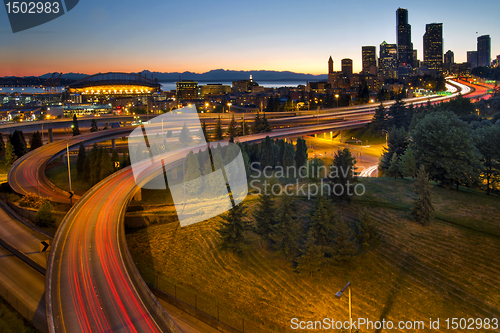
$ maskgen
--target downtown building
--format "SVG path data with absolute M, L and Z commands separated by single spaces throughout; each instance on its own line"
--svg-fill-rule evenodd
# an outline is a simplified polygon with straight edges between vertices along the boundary
M 377 67 L 376 48 L 375 46 L 362 46 L 362 73 L 376 75 L 377 71 Z
M 413 65 L 413 44 L 411 40 L 411 26 L 408 22 L 408 9 L 398 8 L 396 12 L 397 45 L 398 49 L 398 64 L 400 67 L 404 66 Z
M 424 65 L 429 69 L 432 74 L 437 75 L 441 75 L 443 68 L 443 36 L 442 23 L 432 23 L 426 25 L 426 31 L 423 37 L 424 61 Z
M 491 39 L 489 35 L 484 35 L 477 38 L 477 66 L 490 66 L 491 64 Z
M 379 74 L 382 78 L 386 79 L 388 78 L 397 79 L 398 57 L 398 49 L 396 44 L 389 44 L 385 41 L 380 45 L 379 56 Z

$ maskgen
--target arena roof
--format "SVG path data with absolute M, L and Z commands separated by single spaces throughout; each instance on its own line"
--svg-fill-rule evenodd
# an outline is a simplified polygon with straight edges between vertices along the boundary
M 73 83 L 68 86 L 69 89 L 87 88 L 89 87 L 111 85 L 126 85 L 141 86 L 159 89 L 161 86 L 156 80 L 148 78 L 144 76 L 137 74 L 114 72 L 110 72 L 108 73 L 100 74 L 96 74 L 77 81 Z

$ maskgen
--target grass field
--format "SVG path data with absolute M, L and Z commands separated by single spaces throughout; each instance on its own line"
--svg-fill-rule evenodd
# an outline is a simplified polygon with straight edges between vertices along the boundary
M 69 188 L 67 163 L 61 163 L 63 164 L 58 164 L 46 170 L 46 175 L 48 180 L 53 183 L 56 187 L 69 192 Z M 80 181 L 77 176 L 76 165 L 76 156 L 70 156 L 71 175 L 72 183 L 72 188 L 76 195 L 82 196 L 87 191 L 91 188 L 90 183 L 85 181 Z
M 249 234 L 251 244 L 241 257 L 218 249 L 219 237 L 215 230 L 219 223 L 219 218 L 183 228 L 174 223 L 152 226 L 129 233 L 127 237 L 130 249 L 140 271 L 148 282 L 155 283 L 154 273 L 161 276 L 159 286 L 171 293 L 173 284 L 177 284 L 176 291 L 182 290 L 211 300 L 216 299 L 241 315 L 229 322 L 238 329 L 242 318 L 248 321 L 262 322 L 278 331 L 290 331 L 290 319 L 297 318 L 304 320 L 320 320 L 326 317 L 342 320 L 348 318 L 347 298 L 338 299 L 333 296 L 348 281 L 352 281 L 353 317 L 374 320 L 412 321 L 423 320 L 428 325 L 429 318 L 441 318 L 441 331 L 446 331 L 443 320 L 447 318 L 492 317 L 500 318 L 500 289 L 497 282 L 500 272 L 500 219 L 499 215 L 500 198 L 469 190 L 456 191 L 433 187 L 432 191 L 436 217 L 428 227 L 423 227 L 409 220 L 408 212 L 414 197 L 412 181 L 381 178 L 362 180 L 367 191 L 365 196 L 355 199 L 352 204 L 339 210 L 347 221 L 354 222 L 361 207 L 367 206 L 383 235 L 381 247 L 372 252 L 360 256 L 348 267 L 331 267 L 319 276 L 311 278 L 297 274 L 292 265 L 275 252 L 266 249 L 255 235 Z M 246 201 L 251 212 L 255 204 L 256 196 L 249 196 Z M 310 202 L 302 202 L 303 208 L 307 208 Z M 245 325 L 247 332 L 251 332 L 250 325 Z M 257 328 L 255 332 L 265 331 Z
M 0 332 L 5 333 L 35 333 L 39 332 L 28 322 L 13 308 L 2 298 L 0 296 Z

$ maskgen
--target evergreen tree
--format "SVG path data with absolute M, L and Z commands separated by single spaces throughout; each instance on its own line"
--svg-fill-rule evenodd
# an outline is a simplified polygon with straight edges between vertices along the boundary
M 184 125 L 182 129 L 181 130 L 179 137 L 179 141 L 182 145 L 186 146 L 193 141 L 189 130 L 186 123 L 184 123 Z
M 272 130 L 269 122 L 266 117 L 266 116 L 265 112 L 261 121 L 259 134 L 260 133 L 264 133 L 271 132 Z
M 273 145 L 272 141 L 269 136 L 265 136 L 267 137 L 262 141 L 261 146 L 261 157 L 260 155 L 261 167 L 264 168 L 270 166 L 270 167 L 274 167 L 273 147 L 271 146 Z
M 411 149 L 407 149 L 405 153 L 401 156 L 399 164 L 399 170 L 400 174 L 404 177 L 410 177 L 414 178 L 416 176 L 417 170 L 417 165 L 415 157 L 412 150 Z
M 121 168 L 124 168 L 131 165 L 130 155 L 129 154 L 127 150 L 123 155 L 122 163 L 121 164 Z
M 352 230 L 346 222 L 345 222 L 341 216 L 335 227 L 336 236 L 334 242 L 334 247 L 333 262 L 336 264 L 341 264 L 350 262 L 354 257 L 357 254 L 358 250 L 354 239 Z
M 200 193 L 201 189 L 202 181 L 201 176 L 200 165 L 197 156 L 191 150 L 187 155 L 184 167 L 186 192 L 190 194 L 190 195 L 194 195 Z
M 14 149 L 14 151 L 15 155 L 19 158 L 28 153 L 28 150 L 25 138 L 23 132 L 18 130 L 15 130 L 9 137 L 11 143 Z
M 373 221 L 367 209 L 365 207 L 361 212 L 359 217 L 359 221 L 356 226 L 356 238 L 361 246 L 362 250 L 366 252 L 372 249 L 380 244 L 380 238 L 381 238 L 379 230 Z
M 3 137 L 3 135 L 4 134 L 0 133 L 0 153 L 4 152 L 6 147 L 5 148 L 5 143 Z
M 276 223 L 275 215 L 274 198 L 270 193 L 271 191 L 267 193 L 263 192 L 259 196 L 257 206 L 253 214 L 253 217 L 256 223 L 256 233 L 262 236 L 263 239 L 269 244 L 271 240 L 271 235 L 273 231 L 273 228 Z
M 37 131 L 33 133 L 32 134 L 30 141 L 30 150 L 32 151 L 38 148 L 43 146 L 43 143 L 41 133 L 38 131 Z
M 104 179 L 114 173 L 114 166 L 109 153 L 107 149 L 102 149 L 101 156 L 100 164 L 100 168 L 99 181 Z
M 386 121 L 387 113 L 382 103 L 380 105 L 375 111 L 370 127 L 372 129 L 373 133 L 379 133 L 383 130 L 386 129 Z
M 207 129 L 207 126 L 205 120 L 203 120 L 202 127 L 202 134 L 205 139 L 206 142 L 209 142 L 209 137 Z
M 92 186 L 96 184 L 100 181 L 100 171 L 101 163 L 102 149 L 98 148 L 97 144 L 95 143 L 89 155 L 90 159 L 90 169 L 89 174 L 90 178 L 90 182 Z
M 259 113 L 257 113 L 254 118 L 254 121 L 252 125 L 252 133 L 255 134 L 262 133 L 260 132 L 261 126 L 261 118 Z
M 171 138 L 173 135 L 172 131 L 170 130 L 168 130 L 166 136 L 166 138 Z
M 222 122 L 220 117 L 219 117 L 215 126 L 213 137 L 215 141 L 219 141 L 223 140 L 223 135 Z
M 54 223 L 55 223 L 55 219 L 53 216 L 53 208 L 52 204 L 48 201 L 45 201 L 38 211 L 35 218 L 35 224 L 41 227 L 46 227 Z
M 285 144 L 285 148 L 282 165 L 285 168 L 287 168 L 294 165 L 294 160 L 295 150 L 293 145 L 289 144 Z
M 85 162 L 86 156 L 86 151 L 85 147 L 83 143 L 80 143 L 76 166 L 78 180 L 79 178 L 80 180 L 84 179 Z
M 234 113 L 232 117 L 232 118 L 229 124 L 227 131 L 228 136 L 231 138 L 233 138 L 237 136 L 237 125 L 235 120 Z
M 120 162 L 120 158 L 117 149 L 114 149 L 112 152 L 111 159 L 113 167 L 113 168 L 115 172 L 119 170 L 121 168 L 116 166 L 116 162 Z
M 231 210 L 222 216 L 223 221 L 221 222 L 221 226 L 217 230 L 217 231 L 221 237 L 221 247 L 232 251 L 236 253 L 241 253 L 243 249 L 246 242 L 245 236 L 245 232 L 250 229 L 247 222 L 243 221 L 243 217 L 245 213 L 245 209 L 242 202 L 231 209 Z
M 293 213 L 294 210 L 292 198 L 287 195 L 284 195 L 281 204 L 281 208 L 278 213 L 277 222 L 272 233 L 271 238 L 274 243 L 275 248 L 280 252 L 284 254 L 288 260 L 293 261 L 298 253 L 298 226 L 297 221 Z
M 92 119 L 91 124 L 90 132 L 94 132 L 98 131 L 98 127 L 97 123 L 95 119 Z
M 321 271 L 322 266 L 325 264 L 326 260 L 323 252 L 321 246 L 316 245 L 316 241 L 313 234 L 309 232 L 306 245 L 304 251 L 302 251 L 302 255 L 297 259 L 297 269 L 301 272 L 309 274 L 312 277 L 314 273 Z
M 16 154 L 15 153 L 14 148 L 10 141 L 10 139 L 7 139 L 7 142 L 5 151 L 5 155 L 4 157 L 6 166 L 10 166 L 17 158 Z
M 414 206 L 412 207 L 411 214 L 414 220 L 424 225 L 428 225 L 433 215 L 434 210 L 431 199 L 431 195 L 430 191 L 431 187 L 429 183 L 428 175 L 425 171 L 424 165 L 421 165 L 419 170 L 417 174 L 415 185 L 415 191 L 420 197 L 414 202 Z
M 355 179 L 355 169 L 356 159 L 352 156 L 351 152 L 347 147 L 342 150 L 338 150 L 334 155 L 333 164 L 330 171 L 329 178 L 332 188 L 331 195 L 333 199 L 339 199 L 345 201 L 350 201 L 349 193 Z
M 244 117 L 243 116 L 241 127 L 240 129 L 241 135 L 250 135 L 250 129 L 247 122 L 246 122 Z
M 321 247 L 323 254 L 327 253 L 331 254 L 332 250 L 331 249 L 335 234 L 335 227 L 338 217 L 335 207 L 329 199 L 323 196 L 317 196 L 313 211 L 310 217 L 311 223 L 309 231 L 316 241 L 316 244 Z
M 285 150 L 285 144 L 286 144 L 284 140 L 283 139 L 279 139 L 278 141 L 277 139 L 277 144 L 279 148 L 279 165 L 283 166 L 283 161 Z
M 392 128 L 388 135 L 387 143 L 388 147 L 384 148 L 384 151 L 380 160 L 379 166 L 382 170 L 387 171 L 391 165 L 391 163 L 394 153 L 399 157 L 407 150 L 408 144 L 407 134 L 405 130 L 401 128 L 401 129 Z
M 305 140 L 301 138 L 298 138 L 297 141 L 296 145 L 295 158 L 296 167 L 298 168 L 306 164 L 308 159 L 307 149 L 307 145 Z
M 406 120 L 407 119 L 405 103 L 399 99 L 392 105 L 391 105 L 389 109 L 387 114 L 388 118 L 387 119 L 389 127 L 389 128 L 393 127 L 400 128 L 402 127 L 407 129 Z
M 486 182 L 487 193 L 489 196 L 492 185 L 500 178 L 500 126 L 484 126 L 475 131 L 476 139 L 476 146 L 481 155 L 481 161 L 482 163 L 480 172 L 482 180 Z
M 74 114 L 73 117 L 73 125 L 72 123 L 73 136 L 76 136 L 81 134 L 79 128 L 78 122 L 76 114 Z
M 401 176 L 400 171 L 399 158 L 397 154 L 398 153 L 394 153 L 392 157 L 390 166 L 388 170 L 387 171 L 387 176 L 397 178 Z
M 427 115 L 423 120 L 419 122 L 411 133 L 412 142 L 410 146 L 415 155 L 417 162 L 424 165 L 426 170 L 429 174 L 430 179 L 438 181 L 445 186 L 456 185 L 457 189 L 460 184 L 469 184 L 477 181 L 478 176 L 476 170 L 479 170 L 480 159 L 480 155 L 473 143 L 474 142 L 470 128 L 466 123 L 462 121 L 452 112 L 434 112 Z

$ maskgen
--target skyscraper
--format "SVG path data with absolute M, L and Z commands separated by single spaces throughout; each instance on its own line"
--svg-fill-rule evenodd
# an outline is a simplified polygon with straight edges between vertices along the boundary
M 397 78 L 398 57 L 397 44 L 388 44 L 384 41 L 380 46 L 379 57 L 379 71 L 384 78 Z
M 450 73 L 453 71 L 454 59 L 454 52 L 450 50 L 449 50 L 445 53 L 444 58 L 443 70 L 448 71 L 446 72 Z
M 349 77 L 353 75 L 353 60 L 351 59 L 346 58 L 341 60 L 342 71 L 344 75 Z
M 413 45 L 411 41 L 411 26 L 408 22 L 408 9 L 399 8 L 396 12 L 397 26 L 397 35 L 398 57 L 398 62 L 400 66 L 409 65 L 413 65 Z
M 334 62 L 331 56 L 330 57 L 328 61 L 328 74 L 332 74 L 334 71 Z
M 426 31 L 423 37 L 424 57 L 424 63 L 429 69 L 434 70 L 438 73 L 442 71 L 443 67 L 443 42 L 442 23 L 434 23 L 426 25 Z
M 470 63 L 471 67 L 472 68 L 477 67 L 478 63 L 478 55 L 477 51 L 467 51 L 467 63 Z
M 363 46 L 362 49 L 362 72 L 365 73 L 370 73 L 375 75 L 376 73 L 377 64 L 376 55 L 376 47 L 374 46 Z
M 480 66 L 490 66 L 491 62 L 491 40 L 489 35 L 484 35 L 477 38 L 477 65 Z

